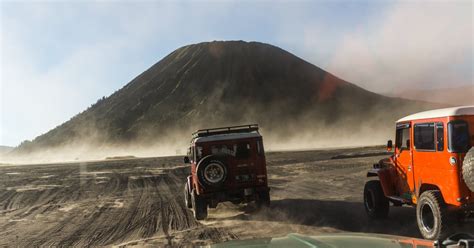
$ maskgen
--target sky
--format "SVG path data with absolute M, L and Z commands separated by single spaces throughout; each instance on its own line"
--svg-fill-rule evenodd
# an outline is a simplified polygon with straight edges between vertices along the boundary
M 251 1 L 34 1 L 0 1 L 0 145 L 16 146 L 24 140 L 31 140 L 68 120 L 94 103 L 103 96 L 108 96 L 177 48 L 186 45 L 211 40 L 235 40 L 258 41 L 278 46 L 344 79 L 371 91 L 386 94 L 412 88 L 428 89 L 454 87 L 473 84 L 474 54 L 473 3 L 469 1 Z

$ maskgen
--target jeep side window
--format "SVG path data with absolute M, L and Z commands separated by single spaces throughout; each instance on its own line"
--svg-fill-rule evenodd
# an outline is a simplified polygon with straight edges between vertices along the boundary
M 436 141 L 437 147 L 437 151 L 443 151 L 444 149 L 444 130 L 443 123 L 437 123 L 436 126 L 436 131 L 437 143 Z
M 434 151 L 435 151 L 434 127 L 434 123 L 424 123 L 420 124 L 415 124 L 414 129 L 414 141 L 415 149 L 419 150 Z
M 202 157 L 202 155 L 203 147 L 199 146 L 196 146 L 196 161 L 199 161 Z
M 448 128 L 449 140 L 448 138 L 449 150 L 452 152 L 467 152 L 470 148 L 471 147 L 469 130 L 467 122 L 460 120 L 456 120 L 458 121 L 452 121 L 448 123 Z
M 239 159 L 245 159 L 249 157 L 250 157 L 250 144 L 248 143 L 241 143 L 237 144 L 236 154 L 236 158 Z
M 409 149 L 409 147 L 407 147 L 407 142 L 410 138 L 410 131 L 409 127 L 405 127 L 407 128 L 400 128 L 396 130 L 396 147 L 401 150 L 404 149 Z

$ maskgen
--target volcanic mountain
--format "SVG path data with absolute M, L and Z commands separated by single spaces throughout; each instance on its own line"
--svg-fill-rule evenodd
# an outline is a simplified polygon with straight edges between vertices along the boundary
M 16 150 L 29 151 L 44 148 L 59 147 L 76 141 L 85 142 L 92 142 L 101 146 L 105 144 L 129 144 L 137 141 L 143 144 L 153 144 L 171 141 L 185 143 L 189 141 L 191 129 L 250 123 L 259 123 L 266 137 L 283 142 L 291 137 L 332 138 L 334 143 L 346 144 L 347 139 L 342 135 L 360 133 L 365 130 L 365 136 L 380 130 L 392 134 L 394 120 L 413 111 L 429 108 L 433 105 L 396 98 L 387 97 L 370 92 L 343 80 L 305 61 L 286 51 L 272 45 L 255 42 L 231 41 L 216 41 L 190 45 L 179 48 L 145 71 L 123 87 L 108 97 L 99 100 L 88 109 L 59 126 L 29 142 L 25 142 Z

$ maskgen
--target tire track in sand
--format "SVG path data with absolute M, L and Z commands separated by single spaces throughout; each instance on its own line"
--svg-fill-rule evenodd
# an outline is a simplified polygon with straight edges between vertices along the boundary
M 51 168 L 56 174 L 61 175 L 62 187 L 55 188 L 38 191 L 0 191 L 4 203 L 0 221 L 0 226 L 4 231 L 0 232 L 6 238 L 0 245 L 7 245 L 13 242 L 20 246 L 53 246 L 57 247 L 84 246 L 100 246 L 117 244 L 150 238 L 160 239 L 164 245 L 170 245 L 177 246 L 190 244 L 196 240 L 210 238 L 220 241 L 235 238 L 234 234 L 224 229 L 206 226 L 195 220 L 192 213 L 184 204 L 181 188 L 187 174 L 186 167 L 177 167 L 145 170 L 138 170 L 131 168 L 106 168 L 112 170 L 106 175 L 110 178 L 104 183 L 97 184 L 94 176 L 84 175 L 77 168 L 65 166 Z M 3 222 L 9 218 L 27 218 L 26 222 Z M 43 184 L 44 180 L 28 179 L 29 184 Z M 16 232 L 11 230 L 20 230 L 21 239 L 16 238 Z

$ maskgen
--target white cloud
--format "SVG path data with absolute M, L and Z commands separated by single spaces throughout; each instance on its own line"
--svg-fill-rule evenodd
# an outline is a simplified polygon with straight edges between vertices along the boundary
M 328 69 L 335 74 L 347 80 L 358 84 L 363 87 L 379 92 L 385 92 L 402 90 L 411 87 L 449 87 L 453 85 L 462 85 L 473 83 L 472 75 L 473 45 L 472 2 L 401 2 L 394 5 L 385 18 L 378 20 L 380 24 L 367 33 L 354 32 L 346 34 Z

